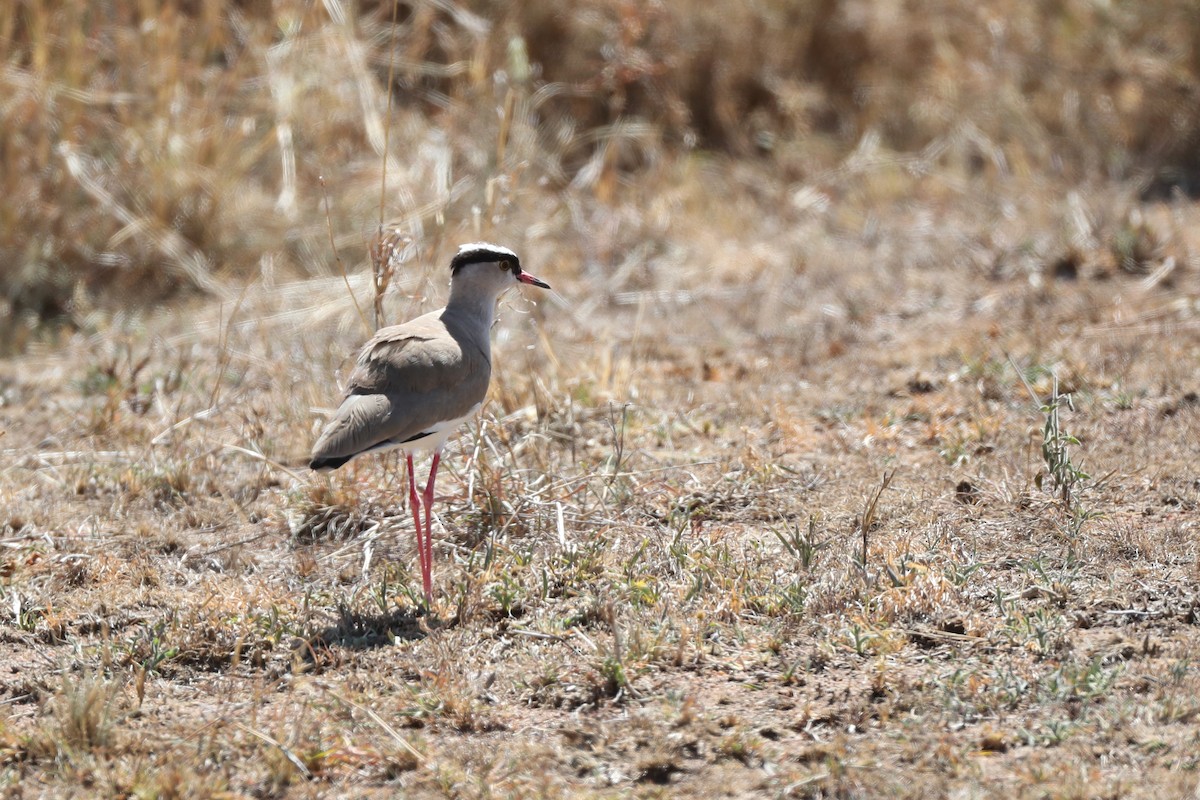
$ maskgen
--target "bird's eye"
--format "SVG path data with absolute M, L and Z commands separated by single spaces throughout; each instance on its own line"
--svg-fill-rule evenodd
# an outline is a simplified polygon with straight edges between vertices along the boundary
M 508 260 L 501 260 L 499 263 L 499 269 L 506 271 L 512 271 L 512 262 Z

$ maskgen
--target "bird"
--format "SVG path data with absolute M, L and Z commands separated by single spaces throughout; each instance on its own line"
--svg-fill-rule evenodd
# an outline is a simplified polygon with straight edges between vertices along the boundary
M 363 454 L 399 449 L 406 454 L 410 506 L 413 514 L 425 604 L 432 605 L 432 549 L 430 519 L 435 481 L 443 447 L 450 435 L 477 413 L 485 398 L 492 373 L 490 335 L 498 297 L 510 288 L 527 285 L 549 290 L 549 284 L 523 270 L 517 254 L 509 248 L 486 242 L 463 243 L 450 262 L 450 297 L 445 307 L 398 325 L 381 328 L 362 347 L 340 403 L 313 445 L 309 467 L 320 472 L 334 470 Z M 418 498 L 413 461 L 414 452 L 433 451 L 428 479 L 422 495 Z M 424 526 L 419 510 L 424 506 Z

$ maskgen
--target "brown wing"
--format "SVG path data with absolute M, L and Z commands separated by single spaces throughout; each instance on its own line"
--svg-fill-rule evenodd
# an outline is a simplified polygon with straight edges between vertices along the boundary
M 382 329 L 364 346 L 348 384 L 345 399 L 313 447 L 312 467 L 337 466 L 365 451 L 389 443 L 399 443 L 433 428 L 438 423 L 465 416 L 485 397 L 491 370 L 486 356 L 477 349 L 463 344 L 448 331 L 435 312 L 403 325 Z
M 346 397 L 356 394 L 428 393 L 448 390 L 460 381 L 464 369 L 468 367 L 462 346 L 450 333 L 435 313 L 418 318 L 408 323 L 381 329 L 363 346 L 347 385 Z

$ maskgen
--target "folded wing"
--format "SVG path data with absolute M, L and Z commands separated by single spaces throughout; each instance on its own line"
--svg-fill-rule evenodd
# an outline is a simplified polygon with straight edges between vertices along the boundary
M 486 354 L 456 339 L 434 313 L 397 327 L 381 329 L 364 347 L 351 374 L 343 402 L 314 445 L 310 467 L 314 469 L 335 469 L 356 456 L 369 451 L 418 441 L 427 434 L 444 428 L 444 422 L 465 418 L 485 397 L 491 372 Z

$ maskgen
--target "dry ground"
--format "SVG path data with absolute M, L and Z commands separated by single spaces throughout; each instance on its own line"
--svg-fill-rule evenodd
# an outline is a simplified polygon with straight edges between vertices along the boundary
M 1192 0 L 745 3 L 737 0 L 494 2 L 31 0 L 0 5 L 0 682 L 0 785 L 9 797 L 1194 797 L 1200 780 L 1200 624 L 1197 431 L 1200 408 L 1200 214 L 1195 201 L 1200 116 L 1200 17 Z M 411 522 L 395 458 L 369 458 L 325 478 L 301 466 L 374 313 L 367 258 L 377 226 L 407 235 L 382 310 L 394 322 L 444 299 L 447 258 L 458 243 L 484 237 L 508 244 L 558 291 L 503 302 L 490 403 L 450 446 L 439 485 L 434 608 L 416 602 Z
M 499 231 L 558 292 L 538 302 L 510 297 L 496 331 L 498 369 L 489 405 L 453 444 L 439 490 L 434 609 L 415 603 L 411 527 L 394 458 L 366 459 L 327 478 L 299 466 L 364 330 L 340 278 L 274 285 L 266 275 L 236 300 L 138 316 L 93 313 L 92 329 L 0 364 L 3 625 L 0 629 L 3 779 L 12 796 L 267 797 L 620 797 L 1184 797 L 1195 791 L 1200 760 L 1200 600 L 1197 583 L 1198 278 L 1190 260 L 1198 213 L 1188 202 L 1138 206 L 1112 187 L 1080 200 L 957 186 L 958 205 L 942 192 L 838 205 L 839 191 L 888 184 L 886 164 L 759 203 L 726 201 L 770 181 L 717 165 L 698 183 L 687 165 L 665 168 L 644 220 L 589 240 L 570 236 L 568 214 L 538 209 L 562 226 L 543 237 Z M 1047 400 L 1055 379 L 1074 404 L 1059 413 L 1070 464 L 1083 470 L 1065 503 L 1042 453 Z M 412 315 L 444 296 L 444 266 L 400 274 L 388 302 L 392 319 Z M 1120 262 L 1086 222 L 1113 214 L 1137 235 L 1146 260 Z M 674 235 L 671 213 L 712 221 Z M 1078 247 L 1058 247 L 1071 224 Z

